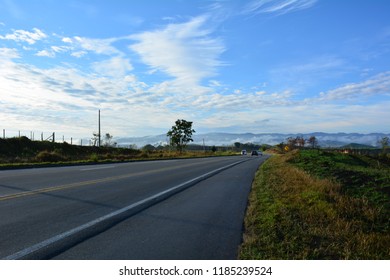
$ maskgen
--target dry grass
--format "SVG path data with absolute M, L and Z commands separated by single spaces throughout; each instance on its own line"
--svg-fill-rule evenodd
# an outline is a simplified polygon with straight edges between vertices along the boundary
M 340 192 L 341 186 L 332 180 L 314 178 L 304 171 L 286 162 L 295 154 L 286 155 L 273 157 L 264 164 L 257 174 L 255 179 L 250 197 L 245 226 L 244 241 L 240 250 L 240 259 L 390 259 L 390 238 L 388 226 L 377 225 L 383 222 L 383 209 L 369 204 L 366 199 L 347 196 Z

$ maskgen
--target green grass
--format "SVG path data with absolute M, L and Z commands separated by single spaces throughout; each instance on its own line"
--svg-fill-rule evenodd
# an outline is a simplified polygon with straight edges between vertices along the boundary
M 390 191 L 390 161 L 385 157 L 372 157 L 366 156 L 345 154 L 333 152 L 328 152 L 308 150 L 302 150 L 293 157 L 289 162 L 315 176 L 322 178 L 331 178 L 340 183 L 342 187 L 342 191 L 349 195 L 360 198 L 365 198 L 371 203 L 386 207 L 390 207 L 389 199 Z
M 343 182 L 338 178 L 334 177 L 342 165 L 349 170 L 359 170 L 359 176 L 364 177 L 367 172 L 371 176 L 377 175 L 381 178 L 382 173 L 371 170 L 373 166 L 369 159 L 356 158 L 335 154 L 331 155 L 308 151 L 296 151 L 283 155 L 276 155 L 263 164 L 257 173 L 253 185 L 245 220 L 244 241 L 240 249 L 239 259 L 390 259 L 390 245 L 388 201 L 383 194 L 383 186 L 376 186 L 372 191 L 379 193 L 380 199 L 375 199 L 371 196 L 367 196 L 355 191 L 353 185 L 343 186 L 345 182 L 358 182 L 354 179 L 345 178 Z

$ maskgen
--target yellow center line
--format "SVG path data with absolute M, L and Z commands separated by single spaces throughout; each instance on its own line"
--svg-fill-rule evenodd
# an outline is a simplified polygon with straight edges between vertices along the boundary
M 168 167 L 155 170 L 144 171 L 142 172 L 122 175 L 110 177 L 99 179 L 91 180 L 56 186 L 38 189 L 37 190 L 25 191 L 4 196 L 0 196 L 0 201 L 3 201 L 22 197 L 29 196 L 61 190 L 96 184 L 118 180 L 132 177 L 146 175 L 161 172 L 173 170 L 196 165 L 205 164 L 203 163 L 191 163 L 193 164 L 182 165 L 175 167 Z

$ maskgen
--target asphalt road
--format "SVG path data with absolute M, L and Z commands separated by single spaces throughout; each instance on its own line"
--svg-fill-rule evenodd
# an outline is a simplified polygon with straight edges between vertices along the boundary
M 54 168 L 46 168 L 6 171 L 0 171 L 0 258 L 5 259 L 198 259 L 235 259 L 241 239 L 243 220 L 250 188 L 255 172 L 266 156 L 259 157 L 244 156 L 178 160 L 171 160 Z

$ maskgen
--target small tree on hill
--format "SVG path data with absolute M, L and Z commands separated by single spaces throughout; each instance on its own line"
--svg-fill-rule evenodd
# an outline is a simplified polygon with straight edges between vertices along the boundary
M 389 146 L 389 137 L 383 137 L 382 139 L 378 141 L 382 148 L 384 154 L 385 154 L 387 149 Z
M 90 141 L 92 146 L 98 146 L 99 140 L 99 133 L 94 132 L 93 135 L 93 136 Z
M 315 149 L 314 148 L 318 147 L 318 141 L 316 137 L 315 136 L 311 136 L 307 141 L 311 147 L 311 148 Z
M 170 143 L 172 146 L 176 146 L 176 149 L 180 152 L 182 152 L 188 142 L 192 142 L 193 141 L 192 137 L 192 133 L 196 132 L 195 131 L 192 127 L 192 122 L 187 121 L 182 119 L 178 119 L 175 123 L 175 125 L 168 131 L 167 135 L 170 139 Z
M 108 133 L 106 133 L 104 137 L 104 142 L 103 142 L 105 147 L 114 147 L 118 144 L 115 142 L 113 142 L 113 135 L 112 135 Z

